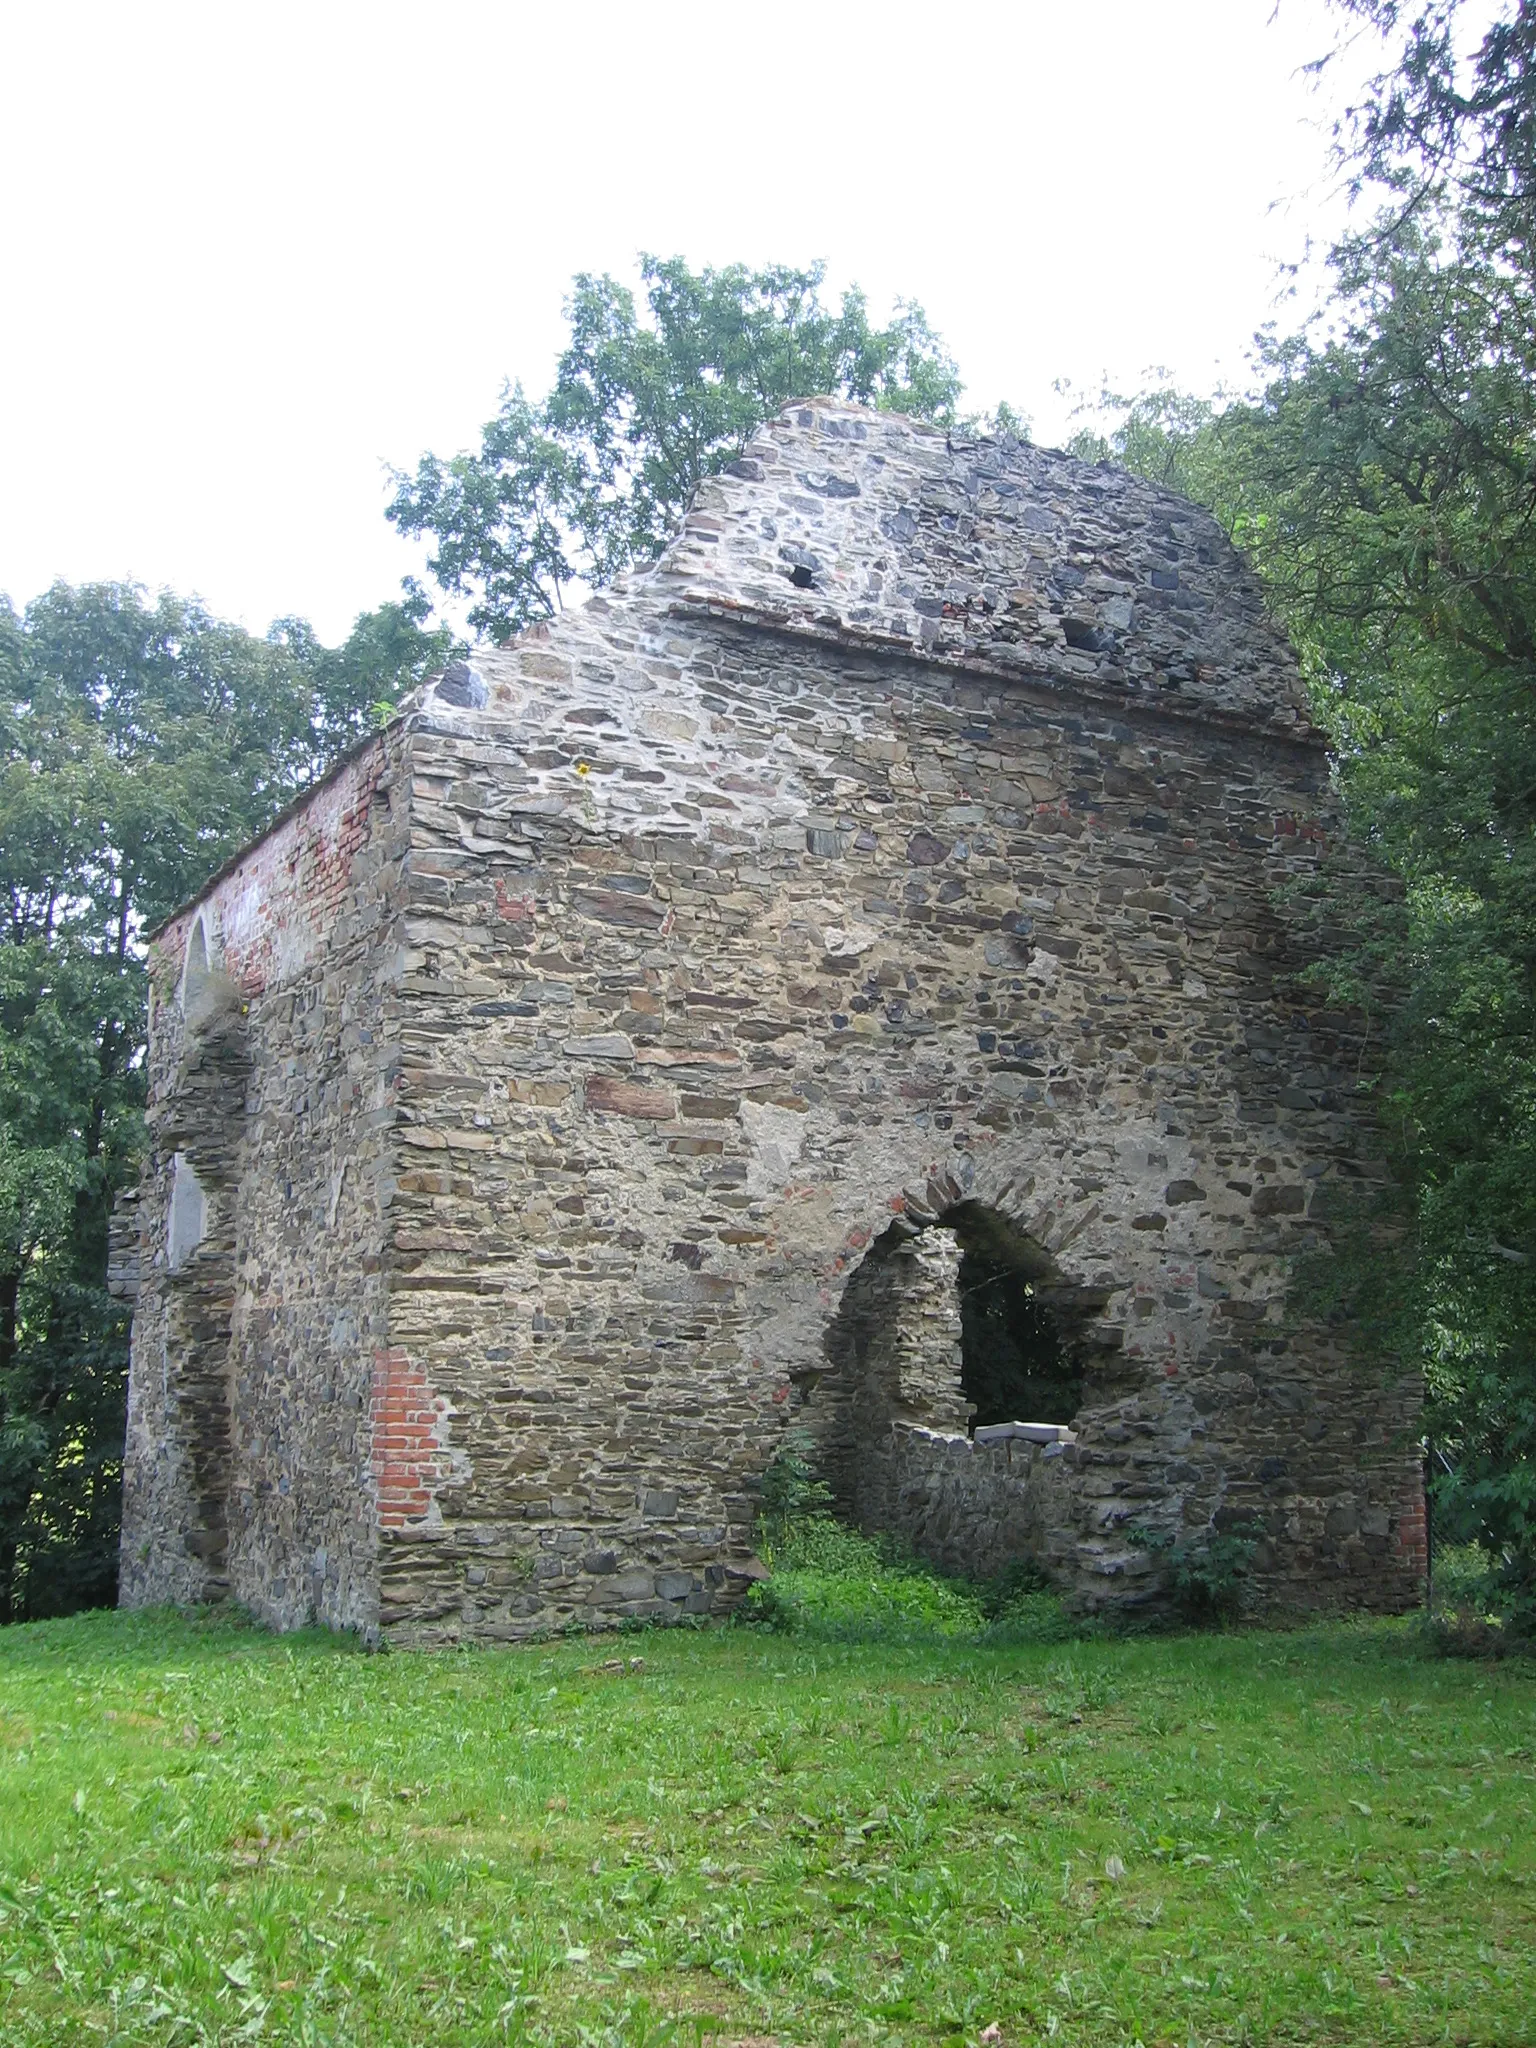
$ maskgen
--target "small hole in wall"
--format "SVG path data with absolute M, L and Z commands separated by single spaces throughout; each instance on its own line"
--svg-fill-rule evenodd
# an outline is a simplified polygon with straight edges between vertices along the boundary
M 180 995 L 183 1012 L 191 1020 L 195 1020 L 199 1015 L 208 995 L 212 978 L 211 964 L 203 920 L 200 916 L 192 927 L 186 950 Z
M 804 565 L 796 565 L 788 571 L 790 581 L 798 589 L 810 589 L 815 585 L 812 571 Z
M 1067 617 L 1061 620 L 1061 629 L 1067 646 L 1072 649 L 1090 652 L 1106 651 L 1107 643 L 1105 637 L 1097 628 L 1085 621 Z

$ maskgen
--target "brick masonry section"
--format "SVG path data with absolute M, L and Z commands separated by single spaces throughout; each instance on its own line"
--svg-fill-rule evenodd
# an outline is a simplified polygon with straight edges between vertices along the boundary
M 1254 1599 L 1278 1608 L 1412 1605 L 1424 1576 L 1417 1388 L 1390 1384 L 1289 1299 L 1292 1273 L 1382 1172 L 1360 1019 L 1322 1006 L 1301 978 L 1312 943 L 1289 909 L 1338 842 L 1327 768 L 1292 660 L 1243 565 L 1205 514 L 1137 479 L 1002 441 L 969 443 L 902 420 L 820 402 L 789 408 L 699 500 L 662 561 L 421 696 L 155 940 L 150 1088 L 155 1147 L 142 1193 L 122 1583 L 129 1601 L 230 1594 L 282 1627 L 319 1619 L 426 1644 L 720 1611 L 750 1582 L 760 1476 L 789 1428 L 816 1429 L 849 1511 L 902 1527 L 949 1563 L 985 1570 L 1019 1546 L 1086 1605 L 1158 1598 L 1140 1532 L 1255 1534 Z M 1057 1454 L 972 1445 L 954 1384 L 956 1254 L 1006 1249 L 1082 1351 L 1082 1406 Z M 170 1271 L 165 1228 L 178 1152 L 208 1195 L 207 1243 Z M 208 949 L 211 996 L 183 1011 L 179 991 L 194 924 Z
M 272 981 L 288 982 L 301 973 L 327 941 L 346 904 L 355 855 L 369 841 L 381 781 L 386 772 L 387 749 L 375 741 L 347 760 L 264 837 L 239 856 L 198 903 L 168 922 L 158 937 L 162 954 L 180 961 L 196 912 L 212 917 L 222 969 L 247 996 L 261 993 Z
M 1427 1503 L 1421 1474 L 1412 1474 L 1405 1485 L 1398 1511 L 1396 1527 L 1396 1549 L 1403 1566 L 1408 1572 L 1421 1575 L 1428 1571 L 1429 1549 Z
M 453 1475 L 453 1461 L 445 1443 L 450 1404 L 436 1394 L 402 1349 L 390 1346 L 375 1352 L 371 1408 L 372 1464 L 380 1530 L 442 1525 L 436 1490 Z

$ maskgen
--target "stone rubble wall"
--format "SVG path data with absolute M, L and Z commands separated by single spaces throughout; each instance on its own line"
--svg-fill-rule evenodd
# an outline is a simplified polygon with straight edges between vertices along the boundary
M 1061 1568 L 1073 1525 L 1070 1446 L 1038 1444 L 1019 1438 L 982 1443 L 961 1433 L 935 1431 L 914 1423 L 892 1422 L 883 1441 L 871 1445 L 880 1487 L 871 1489 L 865 1505 L 864 1526 L 888 1531 L 941 1570 L 977 1581 L 999 1577 L 1021 1562 L 1035 1562 L 1048 1575 Z M 1132 1581 L 1147 1569 L 1142 1558 L 1135 1557 L 1126 1575 Z
M 1093 1401 L 1081 1419 L 1058 1576 L 1088 1601 L 1120 1598 L 1143 1567 L 1127 1524 L 1207 1529 L 1236 1507 L 1264 1518 L 1267 1597 L 1403 1605 L 1417 1596 L 1413 1567 L 1393 1548 L 1416 1472 L 1412 1391 L 1385 1397 L 1285 1314 L 1287 1262 L 1326 1241 L 1325 1191 L 1379 1171 L 1357 1100 L 1358 1021 L 1318 1006 L 1293 979 L 1306 960 L 1274 891 L 1314 871 L 1331 832 L 1325 760 L 1315 743 L 1187 715 L 1164 698 L 1122 709 L 1042 684 L 677 610 L 649 583 L 476 662 L 483 705 L 427 700 L 412 732 L 413 826 L 394 1318 L 395 1338 L 447 1411 L 431 1513 L 394 1531 L 385 1550 L 385 1622 L 412 1640 L 498 1634 L 719 1605 L 751 1550 L 755 1484 L 824 1349 L 847 1277 L 897 1212 L 934 1216 L 961 1200 L 994 1208 L 1085 1298 L 1104 1300 Z M 1392 1530 L 1379 1558 L 1327 1528 L 1337 1488 Z
M 951 1235 L 935 1230 L 904 1237 L 889 1228 L 852 1271 L 828 1330 L 818 1372 L 799 1377 L 800 1407 L 817 1447 L 817 1466 L 831 1487 L 836 1510 L 855 1525 L 873 1531 L 889 1528 L 891 1489 L 884 1467 L 896 1421 L 921 1421 L 930 1430 L 966 1432 L 970 1409 L 960 1390 L 961 1317 L 957 1284 L 960 1250 Z
M 284 1625 L 315 1613 L 421 1644 L 720 1609 L 749 1582 L 759 1478 L 820 1376 L 849 1277 L 896 1217 L 926 1232 L 963 1207 L 1032 1244 L 1081 1313 L 1096 1363 L 1069 1449 L 1028 1497 L 1051 1503 L 1039 1541 L 1059 1582 L 1089 1604 L 1139 1594 L 1132 1522 L 1197 1534 L 1239 1517 L 1263 1522 L 1258 1591 L 1276 1603 L 1411 1605 L 1423 1576 L 1414 1388 L 1383 1388 L 1286 1308 L 1291 1261 L 1327 1245 L 1332 1202 L 1381 1171 L 1359 1081 L 1370 1076 L 1357 1018 L 1325 1009 L 1297 982 L 1307 944 L 1276 892 L 1312 877 L 1337 828 L 1292 660 L 1261 615 L 1252 585 L 1205 516 L 1135 480 L 1013 447 L 957 447 L 913 424 L 821 404 L 791 409 L 700 502 L 664 562 L 436 689 L 211 891 L 230 974 L 250 977 L 248 1134 L 233 1309 L 231 1583 Z M 165 1157 L 145 1187 L 145 1287 L 135 1339 L 135 1527 L 174 1530 L 181 1437 L 163 1386 Z M 182 1050 L 167 988 L 190 912 L 160 939 L 153 1093 L 172 1088 Z M 979 1486 L 1000 1460 L 975 1449 L 942 1454 Z
M 120 1595 L 127 1605 L 231 1596 L 280 1627 L 320 1620 L 368 1630 L 378 1608 L 372 1430 L 376 1358 L 389 1344 L 384 1221 L 392 1194 L 393 1042 L 398 958 L 391 925 L 399 910 L 407 822 L 398 779 L 403 734 L 370 743 L 157 936 L 152 950 L 151 1153 L 139 1198 L 139 1294 L 134 1326 Z M 195 1171 L 207 1201 L 204 1239 L 173 1271 L 167 1230 L 177 1154 Z M 214 971 L 208 1014 L 184 1016 L 179 989 L 192 930 L 199 922 Z
M 135 1185 L 118 1191 L 109 1221 L 107 1291 L 114 1298 L 131 1304 L 136 1302 L 139 1289 L 139 1240 L 138 1189 Z
M 819 399 L 786 409 L 724 474 L 702 487 L 679 537 L 644 586 L 667 603 L 716 608 L 729 615 L 1031 680 L 1079 702 L 1148 703 L 1293 736 L 1308 730 L 1304 699 L 1291 650 L 1267 617 L 1256 580 L 1208 512 L 1127 472 L 1004 439 L 979 439 Z

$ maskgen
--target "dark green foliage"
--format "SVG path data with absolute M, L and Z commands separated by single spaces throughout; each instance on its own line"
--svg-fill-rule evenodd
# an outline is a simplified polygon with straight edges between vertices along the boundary
M 1018 1559 L 992 1579 L 981 1583 L 980 1592 L 983 1608 L 990 1620 L 1002 1618 L 1019 1600 L 1048 1591 L 1048 1581 L 1036 1563 L 1028 1559 Z
M 690 270 L 683 260 L 640 259 L 645 306 L 609 276 L 578 275 L 565 309 L 570 330 L 552 392 L 540 406 L 509 385 L 476 453 L 422 457 L 413 476 L 398 472 L 388 516 L 404 534 L 432 537 L 431 575 L 447 595 L 470 599 L 468 623 L 499 641 L 558 612 L 572 583 L 598 584 L 660 552 L 702 480 L 724 468 L 789 399 L 827 394 L 943 422 L 952 418 L 961 387 L 957 374 L 919 308 L 904 304 L 885 328 L 872 327 L 864 297 L 850 289 L 835 310 L 822 302 L 823 266 Z M 1004 407 L 999 421 L 1017 431 L 1023 421 Z
M 1125 1531 L 1128 1543 L 1159 1558 L 1164 1568 L 1164 1582 L 1177 1617 L 1194 1627 L 1214 1626 L 1236 1618 L 1241 1610 L 1244 1587 L 1257 1545 L 1253 1539 L 1235 1531 L 1206 1530 L 1193 1540 L 1181 1539 L 1169 1531 L 1132 1526 Z
M 1234 1617 L 1240 1609 L 1244 1584 L 1257 1546 L 1252 1539 L 1233 1533 L 1215 1533 L 1202 1544 L 1175 1551 L 1171 1560 L 1173 1592 L 1181 1615 L 1199 1626 Z
M 128 1321 L 125 1307 L 106 1294 L 107 1226 L 115 1195 L 135 1179 L 141 1150 L 146 999 L 142 936 L 369 727 L 374 702 L 400 695 L 444 657 L 447 636 L 426 633 L 396 604 L 362 618 L 345 646 L 325 649 L 302 621 L 284 621 L 259 640 L 168 594 L 152 602 L 129 586 L 56 587 L 20 617 L 0 598 L 0 1621 L 58 1613 L 114 1597 Z
M 978 1640 L 991 1644 L 1023 1644 L 1058 1643 L 1096 1638 L 1113 1632 L 1104 1621 L 1069 1610 L 1036 1565 L 1031 1560 L 1018 1560 L 995 1578 L 980 1582 L 974 1589 L 985 1623 Z
M 1528 1589 L 1522 1574 L 1511 1573 L 1510 1566 L 1519 1560 L 1492 1553 L 1475 1541 L 1437 1546 L 1433 1552 L 1431 1601 L 1423 1619 L 1425 1638 L 1437 1654 L 1485 1659 L 1513 1655 L 1536 1657 L 1536 1638 Z
M 1379 1188 L 1336 1197 L 1336 1259 L 1320 1298 L 1334 1315 L 1350 1317 L 1383 1368 L 1422 1370 L 1429 1394 L 1427 1425 L 1446 1460 L 1432 1481 L 1439 1517 L 1503 1559 L 1509 1599 L 1536 1624 L 1536 253 L 1536 8 L 1506 0 L 1468 62 L 1454 56 L 1466 12 L 1453 0 L 1341 0 L 1387 37 L 1385 69 L 1339 134 L 1345 168 L 1382 202 L 1333 252 L 1335 292 L 1327 324 L 1263 346 L 1261 392 L 1218 413 L 1161 392 L 1131 404 L 1102 449 L 1210 504 L 1254 562 L 1304 661 L 1317 718 L 1331 738 L 1356 845 L 1399 887 L 1326 889 L 1313 904 L 1319 957 L 1308 979 L 1340 1003 L 1362 1005 L 1391 1058 L 1379 1101 L 1397 1200 Z
M 1533 201 L 1536 195 L 1536 11 L 1529 0 L 1506 0 L 1485 10 L 1456 0 L 1334 0 L 1340 11 L 1370 23 L 1384 38 L 1388 62 L 1340 126 L 1340 156 L 1354 175 L 1356 193 L 1374 184 L 1397 195 L 1395 210 L 1384 218 L 1392 226 L 1416 211 L 1449 210 L 1488 247 L 1529 250 Z M 1470 26 L 1483 28 L 1481 42 L 1468 36 Z
M 759 1500 L 759 1540 L 769 1553 L 784 1549 L 807 1522 L 828 1519 L 832 1497 L 831 1490 L 814 1468 L 815 1442 L 808 1430 L 796 1429 L 787 1432 L 783 1443 L 763 1475 Z
M 886 1642 L 894 1647 L 928 1640 L 976 1640 L 986 1623 L 973 1589 L 914 1562 L 894 1563 L 879 1545 L 829 1520 L 823 1530 L 807 1530 L 810 1541 L 798 1546 L 769 1582 L 751 1589 L 748 1617 L 775 1632 L 825 1642 Z
M 777 1543 L 762 1528 L 762 1551 L 773 1570 L 772 1579 L 751 1589 L 747 1617 L 778 1632 L 833 1642 L 887 1641 L 894 1645 L 930 1639 L 1005 1641 L 1065 1640 L 1081 1631 L 1081 1625 L 1064 1616 L 1060 1603 L 1027 1567 L 994 1584 L 978 1585 L 943 1574 L 886 1535 L 870 1536 L 845 1526 L 819 1505 L 783 1521 Z
M 1108 432 L 1086 427 L 1068 440 L 1068 452 L 1087 462 L 1112 461 L 1172 491 L 1203 502 L 1208 500 L 1210 485 L 1211 426 L 1217 414 L 1214 404 L 1166 386 L 1156 386 L 1129 397 L 1104 389 L 1093 404 L 1084 403 L 1081 409 L 1108 415 L 1114 423 Z M 1058 386 L 1067 395 L 1071 386 Z
M 430 574 L 444 594 L 474 599 L 467 614 L 469 626 L 498 640 L 555 615 L 582 566 L 582 539 L 574 525 L 584 482 L 574 456 L 546 428 L 542 411 L 529 403 L 519 385 L 505 390 L 498 415 L 484 427 L 479 454 L 462 454 L 445 462 L 429 453 L 421 458 L 414 477 L 397 474 L 395 495 L 386 514 L 404 535 L 433 537 Z

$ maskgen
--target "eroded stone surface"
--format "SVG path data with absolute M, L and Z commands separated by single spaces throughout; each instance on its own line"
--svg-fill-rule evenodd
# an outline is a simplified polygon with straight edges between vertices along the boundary
M 440 684 L 207 892 L 200 913 L 242 1004 L 237 1152 L 187 1276 L 228 1257 L 229 1587 L 279 1622 L 319 1615 L 424 1642 L 721 1607 L 748 1583 L 757 1480 L 789 1421 L 837 1398 L 827 1344 L 852 1276 L 896 1218 L 937 1247 L 961 1207 L 1037 1253 L 1094 1355 L 1074 1444 L 972 1446 L 961 1411 L 889 1417 L 891 1484 L 947 1563 L 1025 1542 L 1083 1598 L 1140 1594 L 1146 1558 L 1127 1530 L 1257 1526 L 1260 1591 L 1284 1602 L 1406 1605 L 1423 1571 L 1414 1392 L 1362 1380 L 1334 1339 L 1286 1319 L 1287 1260 L 1326 1238 L 1329 1189 L 1377 1171 L 1358 1101 L 1359 1029 L 1297 988 L 1301 954 L 1274 892 L 1312 870 L 1335 822 L 1292 664 L 1231 550 L 1203 514 L 1132 479 L 1024 448 L 958 448 L 912 424 L 822 403 L 791 409 L 700 502 L 659 567 Z M 176 999 L 193 912 L 158 938 L 152 1086 L 159 1150 L 142 1196 L 124 1597 L 187 1597 L 197 1512 L 163 1246 L 171 1151 L 186 1150 L 206 1187 Z

